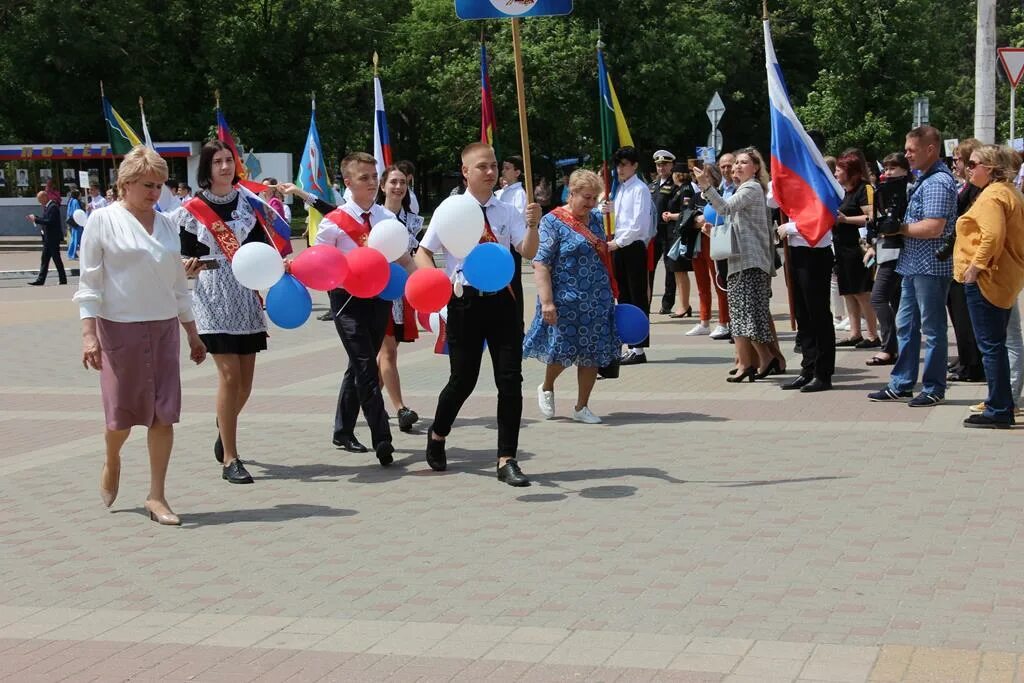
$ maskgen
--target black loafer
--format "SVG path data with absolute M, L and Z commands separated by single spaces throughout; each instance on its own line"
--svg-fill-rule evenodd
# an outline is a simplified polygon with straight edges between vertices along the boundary
M 432 438 L 432 432 L 428 431 L 427 440 L 426 457 L 426 461 L 432 470 L 437 471 L 445 471 L 447 465 L 445 447 L 445 441 L 439 441 Z
M 831 381 L 814 378 L 799 389 L 803 393 L 812 393 L 830 390 L 832 387 Z
M 45 283 L 43 281 L 35 280 L 33 281 L 29 281 L 27 284 L 31 286 L 44 286 Z
M 419 417 L 416 412 L 406 407 L 404 407 L 398 410 L 397 417 L 400 431 L 405 432 L 410 432 L 414 424 L 419 421 Z
M 333 313 L 329 310 L 317 317 L 317 320 L 322 321 L 329 321 L 333 319 Z
M 530 481 L 522 472 L 517 462 L 514 458 L 510 458 L 504 465 L 497 468 L 497 479 L 513 487 L 525 487 L 530 485 Z
M 964 427 L 973 428 L 1002 429 L 1011 429 L 1013 423 L 1007 422 L 1003 422 L 995 420 L 982 414 L 976 414 L 970 416 L 963 421 Z
M 232 484 L 254 484 L 253 479 L 244 466 L 241 459 L 236 458 L 227 466 L 222 469 L 222 478 Z
M 354 435 L 343 435 L 339 437 L 335 437 L 332 441 L 333 445 L 346 451 L 358 453 L 365 453 L 369 450 L 357 440 Z
M 814 378 L 802 375 L 799 375 L 792 381 L 781 386 L 782 390 L 802 390 L 805 386 L 810 384 Z
M 375 450 L 376 456 L 382 467 L 389 467 L 394 461 L 393 454 L 395 450 L 391 442 L 381 442 L 375 446 Z

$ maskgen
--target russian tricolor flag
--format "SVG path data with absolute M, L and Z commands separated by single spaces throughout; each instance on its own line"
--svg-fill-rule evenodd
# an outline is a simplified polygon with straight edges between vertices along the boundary
M 771 147 L 771 167 L 772 189 L 775 201 L 796 225 L 797 229 L 810 245 L 814 246 L 832 229 L 845 192 L 830 171 L 817 147 L 807 134 L 793 110 L 774 48 L 768 20 L 763 21 L 772 136 Z
M 379 77 L 375 73 L 374 80 L 375 112 L 374 121 L 374 153 L 378 174 L 382 179 L 384 169 L 392 163 L 392 159 L 389 135 L 381 86 Z

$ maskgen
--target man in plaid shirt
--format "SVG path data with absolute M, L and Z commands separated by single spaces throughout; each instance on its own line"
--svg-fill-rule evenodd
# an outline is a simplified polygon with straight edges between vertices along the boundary
M 886 387 L 867 396 L 872 401 L 909 401 L 910 407 L 927 407 L 937 405 L 944 400 L 948 354 L 946 302 L 952 275 L 952 260 L 938 260 L 936 253 L 954 232 L 957 214 L 957 189 L 955 179 L 940 158 L 942 143 L 939 131 L 932 126 L 920 126 L 906 135 L 905 154 L 912 168 L 922 173 L 910 198 L 903 223 L 898 226 L 904 242 L 896 270 L 903 277 L 900 304 L 896 318 L 898 357 Z M 924 350 L 923 389 L 916 397 L 912 395 L 918 379 L 921 346 Z

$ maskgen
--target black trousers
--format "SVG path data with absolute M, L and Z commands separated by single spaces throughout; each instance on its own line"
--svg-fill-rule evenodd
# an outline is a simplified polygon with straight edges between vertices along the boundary
M 830 380 L 835 370 L 835 331 L 830 305 L 830 284 L 834 259 L 832 249 L 795 246 L 789 249 L 790 272 L 793 288 L 794 310 L 798 326 L 797 341 L 802 350 L 801 375 L 808 377 L 813 377 L 823 380 Z
M 649 317 L 649 283 L 647 267 L 647 246 L 641 241 L 637 241 L 625 247 L 613 251 L 615 274 L 619 289 L 618 303 L 635 305 L 643 311 Z M 649 347 L 650 343 L 649 337 L 632 347 Z
M 885 263 L 879 264 L 876 272 L 870 301 L 877 318 L 882 351 L 894 358 L 898 352 L 898 345 L 896 332 L 895 317 L 899 309 L 899 304 L 901 296 L 901 277 L 896 271 L 897 261 L 893 260 Z
M 64 266 L 62 261 L 60 244 L 61 240 L 61 235 L 43 236 L 43 248 L 41 256 L 41 264 L 37 279 L 40 282 L 45 282 L 49 268 L 49 263 L 51 258 L 58 273 L 60 284 L 67 284 L 67 279 Z
M 498 457 L 515 457 L 517 452 L 522 410 L 522 360 L 523 322 L 517 313 L 517 303 L 507 289 L 491 296 L 481 296 L 468 289 L 462 298 L 451 297 L 448 307 L 447 329 L 450 367 L 450 377 L 440 395 L 431 431 L 442 438 L 448 436 L 460 409 L 472 393 L 479 377 L 485 341 L 491 358 L 497 391 Z
M 659 310 L 671 310 L 675 305 L 676 285 L 674 274 L 669 268 L 667 254 L 675 239 L 669 239 L 669 225 L 659 225 L 654 240 L 654 263 L 661 261 L 664 268 L 664 290 Z M 649 287 L 650 297 L 649 304 L 653 302 L 654 284 L 656 277 L 656 270 L 649 272 Z
M 329 291 L 330 304 L 336 328 L 349 359 L 348 365 L 341 384 L 335 417 L 334 436 L 353 435 L 359 412 L 361 407 L 370 429 L 373 447 L 383 442 L 391 442 L 392 438 L 380 386 L 377 356 L 383 343 L 392 303 L 377 298 L 367 299 L 351 297 L 343 288 Z
M 967 376 L 979 378 L 984 376 L 981 353 L 978 347 L 971 321 L 963 283 L 951 281 L 947 302 L 947 307 L 952 324 L 957 347 L 959 373 Z

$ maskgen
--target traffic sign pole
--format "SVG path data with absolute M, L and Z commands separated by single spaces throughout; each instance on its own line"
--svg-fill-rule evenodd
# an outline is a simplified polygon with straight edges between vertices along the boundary
M 998 48 L 998 54 L 1010 84 L 1010 143 L 1012 147 L 1015 138 L 1015 94 L 1016 88 L 1024 75 L 1024 48 L 1004 47 L 1006 48 Z

